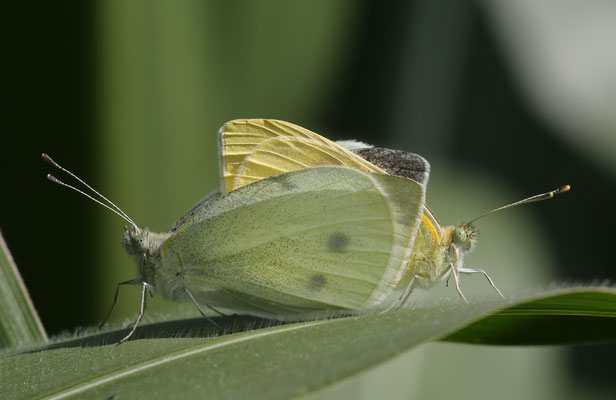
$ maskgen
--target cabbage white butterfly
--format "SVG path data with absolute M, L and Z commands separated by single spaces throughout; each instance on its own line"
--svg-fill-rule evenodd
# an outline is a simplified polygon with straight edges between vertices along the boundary
M 319 165 L 344 165 L 362 170 L 405 177 L 417 182 L 425 193 L 430 168 L 428 162 L 419 155 L 398 150 L 378 148 L 356 141 L 333 142 L 309 130 L 284 121 L 264 119 L 240 119 L 228 122 L 219 130 L 219 152 L 221 191 L 225 193 L 264 178 L 289 171 Z M 428 288 L 444 278 L 448 281 L 453 276 L 457 292 L 464 301 L 468 302 L 460 287 L 459 274 L 482 273 L 499 296 L 504 297 L 484 269 L 463 267 L 463 256 L 475 247 L 478 230 L 471 224 L 478 219 L 495 212 L 518 205 L 548 199 L 571 188 L 567 185 L 553 191 L 531 197 L 496 209 L 481 215 L 466 223 L 443 227 L 432 211 L 424 203 L 419 229 L 405 233 L 414 237 L 413 246 L 405 274 L 413 276 L 397 302 L 389 307 L 400 307 L 408 298 L 415 287 Z
M 334 166 L 305 168 L 262 179 L 227 193 L 207 196 L 185 215 L 169 232 L 155 233 L 137 226 L 123 211 L 76 176 L 43 153 L 43 158 L 84 185 L 93 196 L 50 175 L 52 181 L 77 191 L 113 211 L 129 223 L 124 236 L 124 245 L 136 264 L 136 278 L 119 284 L 114 299 L 115 304 L 120 284 L 141 284 L 141 310 L 132 330 L 119 342 L 124 342 L 132 336 L 144 313 L 148 291 L 176 301 L 192 301 L 203 315 L 202 306 L 285 320 L 316 318 L 332 311 L 386 310 L 392 300 L 391 294 L 406 287 L 413 277 L 406 265 L 419 223 L 424 201 L 424 188 L 415 181 L 390 175 L 363 171 L 343 166 Z

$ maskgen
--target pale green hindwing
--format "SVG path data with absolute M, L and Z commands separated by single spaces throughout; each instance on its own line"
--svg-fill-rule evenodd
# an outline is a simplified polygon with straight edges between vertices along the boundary
M 421 218 L 424 196 L 423 186 L 414 181 L 389 175 L 364 172 L 346 167 L 313 167 L 282 174 L 242 187 L 211 201 L 180 225 L 163 246 L 160 281 L 176 282 L 173 288 L 163 289 L 165 297 L 182 298 L 181 288 L 184 284 L 201 304 L 260 316 L 289 319 L 324 310 L 363 310 L 378 307 L 398 283 L 406 267 Z

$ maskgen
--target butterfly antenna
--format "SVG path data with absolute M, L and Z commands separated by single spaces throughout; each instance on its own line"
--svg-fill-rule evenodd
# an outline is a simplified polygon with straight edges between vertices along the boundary
M 536 195 L 501 207 L 495 209 L 480 215 L 471 220 L 464 225 L 468 226 L 477 220 L 493 213 L 524 204 L 550 199 L 556 195 L 562 193 L 566 192 L 570 190 L 570 185 L 566 185 L 552 191 Z
M 72 177 L 75 179 L 103 200 L 109 204 L 106 204 L 87 193 L 79 189 L 60 180 L 52 174 L 48 174 L 47 177 L 50 181 L 73 190 L 92 200 L 115 213 L 136 228 L 138 228 L 132 219 L 116 205 L 77 176 L 54 161 L 51 157 L 44 153 L 43 152 L 42 158 L 49 163 Z

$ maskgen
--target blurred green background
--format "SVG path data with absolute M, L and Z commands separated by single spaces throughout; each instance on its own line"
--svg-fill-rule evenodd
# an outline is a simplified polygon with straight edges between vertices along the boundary
M 432 164 L 427 202 L 445 224 L 461 221 L 503 204 L 570 183 L 574 191 L 551 201 L 512 210 L 482 220 L 479 246 L 465 264 L 487 269 L 504 294 L 557 282 L 601 282 L 616 277 L 611 251 L 616 215 L 611 209 L 614 200 L 616 157 L 616 6 L 606 1 L 471 1 L 417 0 L 397 3 L 368 1 L 115 1 L 18 2 L 7 6 L 5 96 L 8 100 L 0 161 L 3 173 L 0 225 L 46 328 L 52 334 L 98 323 L 109 309 L 116 283 L 134 277 L 134 267 L 120 245 L 124 222 L 107 211 L 43 178 L 52 169 L 39 158 L 44 150 L 113 200 L 138 223 L 163 232 L 217 184 L 217 130 L 225 121 L 237 118 L 276 118 L 296 123 L 332 139 L 353 138 L 423 154 Z M 325 398 L 474 398 L 479 395 L 503 398 L 610 398 L 616 388 L 612 375 L 616 346 L 600 345 L 571 348 L 501 348 L 432 344 L 321 395 Z M 138 289 L 124 287 L 114 319 L 133 318 L 138 308 Z M 472 301 L 496 295 L 480 276 L 465 276 L 462 285 Z M 454 290 L 440 286 L 415 298 L 457 297 Z M 156 298 L 148 312 L 173 308 Z

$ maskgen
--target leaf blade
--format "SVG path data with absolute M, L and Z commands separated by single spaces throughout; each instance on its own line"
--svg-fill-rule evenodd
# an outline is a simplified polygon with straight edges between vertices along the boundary
M 1 233 L 0 234 L 0 348 L 13 346 L 39 343 L 48 341 L 47 335 L 35 309 L 20 274 Z
M 17 398 L 64 398 L 77 395 L 81 398 L 98 398 L 115 394 L 124 397 L 144 397 L 153 398 L 210 396 L 214 398 L 290 398 L 316 392 L 362 373 L 400 354 L 432 340 L 439 340 L 477 343 L 476 334 L 481 333 L 480 324 L 493 324 L 503 332 L 501 317 L 514 318 L 534 317 L 538 318 L 567 317 L 578 327 L 568 339 L 577 342 L 593 340 L 616 340 L 611 332 L 589 334 L 588 319 L 616 321 L 616 290 L 609 288 L 561 288 L 512 300 L 466 305 L 452 303 L 393 312 L 283 325 L 217 337 L 203 337 L 205 331 L 186 325 L 173 331 L 177 337 L 184 330 L 185 338 L 164 338 L 174 333 L 140 328 L 142 339 L 144 331 L 153 338 L 130 341 L 120 346 L 99 346 L 94 339 L 86 348 L 76 342 L 58 343 L 72 347 L 7 357 L 1 361 L 1 376 L 13 385 Z M 535 330 L 531 337 L 536 345 L 545 331 Z M 108 341 L 122 335 L 121 331 L 101 335 Z M 529 337 L 512 336 L 522 344 L 529 343 Z M 161 324 L 158 328 L 180 324 L 185 321 Z M 511 335 L 505 335 L 501 342 L 511 342 Z M 547 336 L 554 342 L 558 338 L 551 333 Z M 493 344 L 482 338 L 484 344 Z
M 509 307 L 459 330 L 440 340 L 450 342 L 499 345 L 559 345 L 616 341 L 616 292 L 598 288 L 593 291 L 575 291 L 561 295 L 556 298 L 541 298 Z M 540 331 L 540 335 L 535 334 Z

